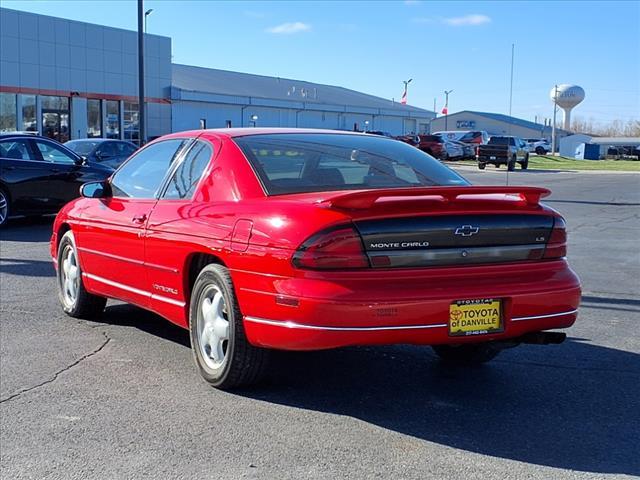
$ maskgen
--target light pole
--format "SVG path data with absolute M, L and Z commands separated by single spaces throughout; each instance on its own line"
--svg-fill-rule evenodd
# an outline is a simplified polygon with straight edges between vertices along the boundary
M 253 124 L 254 129 L 255 127 L 258 119 L 258 115 L 254 114 L 250 116 L 250 118 Z
M 143 30 L 144 16 L 145 18 L 144 11 L 143 0 L 138 0 L 138 53 L 138 96 L 139 103 L 138 107 L 139 125 L 139 144 L 140 146 L 144 145 L 146 139 L 145 124 L 145 93 L 144 89 L 145 85 L 144 76 L 144 35 Z
M 556 125 L 557 105 L 558 89 L 558 85 L 556 84 L 554 88 L 554 106 L 553 115 L 552 138 L 552 156 L 555 156 L 556 150 Z
M 153 9 L 149 9 L 144 12 L 144 46 L 146 50 L 146 44 L 147 24 L 147 18 L 153 11 Z M 140 145 L 142 146 L 144 140 L 142 134 L 142 129 L 139 135 L 140 135 L 141 140 L 140 141 Z M 145 102 L 144 109 L 144 113 L 146 119 L 147 116 L 147 111 L 148 111 L 146 103 Z M 144 78 L 143 81 L 144 83 Z
M 445 131 L 449 130 L 448 129 L 448 96 L 453 92 L 453 88 L 452 90 L 446 91 L 447 90 L 444 91 L 445 97 L 445 106 L 443 110 L 443 112 L 445 115 Z
M 365 126 L 365 132 L 369 131 L 368 130 L 369 125 L 369 121 L 367 120 L 364 122 Z

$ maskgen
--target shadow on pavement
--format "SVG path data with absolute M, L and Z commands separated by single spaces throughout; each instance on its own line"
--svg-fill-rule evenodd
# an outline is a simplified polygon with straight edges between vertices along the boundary
M 640 440 L 640 410 L 636 407 L 640 393 L 640 354 L 590 344 L 588 340 L 574 338 L 559 346 L 523 346 L 508 350 L 490 364 L 473 368 L 454 368 L 441 366 L 429 348 L 416 346 L 356 347 L 317 352 L 275 352 L 268 381 L 250 390 L 237 391 L 236 394 L 262 401 L 304 409 L 352 417 L 368 423 L 427 441 L 471 452 L 551 467 L 598 473 L 640 475 L 640 456 L 636 453 Z M 109 324 L 136 328 L 188 348 L 190 343 L 187 331 L 143 310 L 127 305 L 108 306 L 100 322 Z
M 54 264 L 50 261 L 21 259 L 7 258 L 1 257 L 0 270 L 1 273 L 19 276 L 34 277 L 54 277 L 55 273 Z
M 5 227 L 0 230 L 0 241 L 6 241 L 31 242 L 38 242 L 49 241 L 52 231 L 52 227 L 55 216 L 44 216 L 42 217 L 33 217 L 10 219 Z
M 176 343 L 185 347 L 190 348 L 190 341 L 188 331 L 146 310 L 127 304 L 117 304 L 115 305 L 108 305 L 101 317 L 93 320 L 93 322 L 125 327 L 132 327 L 153 335 Z
M 493 363 L 477 368 L 458 369 L 444 368 L 425 348 L 408 346 L 372 348 L 353 348 L 324 352 L 280 354 L 273 368 L 276 374 L 269 385 L 241 394 L 263 401 L 351 417 L 407 435 L 462 450 L 540 465 L 589 472 L 640 475 L 640 461 L 636 446 L 640 443 L 640 410 L 635 406 L 640 396 L 640 355 L 571 340 L 558 347 L 522 347 L 506 352 Z M 527 353 L 536 348 L 550 348 L 542 361 L 529 362 Z M 553 357 L 562 348 L 562 359 Z

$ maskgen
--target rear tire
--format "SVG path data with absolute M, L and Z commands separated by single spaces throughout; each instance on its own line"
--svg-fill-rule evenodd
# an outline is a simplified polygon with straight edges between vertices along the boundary
M 486 164 L 482 163 L 480 163 L 479 162 L 478 167 L 480 170 L 484 170 L 486 168 Z
M 107 302 L 106 298 L 89 293 L 84 286 L 82 272 L 76 247 L 74 237 L 72 231 L 67 231 L 63 236 L 59 244 L 57 260 L 58 260 L 57 276 L 58 284 L 58 294 L 60 302 L 65 313 L 70 316 L 75 318 L 90 319 L 97 317 L 103 312 Z
M 225 390 L 250 385 L 259 381 L 266 372 L 270 351 L 250 345 L 245 334 L 242 314 L 239 308 L 230 274 L 224 266 L 212 263 L 202 269 L 195 282 L 190 300 L 190 335 L 193 355 L 200 374 L 205 381 L 214 387 Z
M 0 189 L 0 228 L 4 227 L 8 220 L 10 212 L 10 200 L 8 194 L 2 189 Z
M 499 354 L 501 350 L 491 343 L 480 343 L 476 344 L 465 344 L 456 346 L 448 345 L 438 345 L 431 347 L 443 363 L 453 366 L 466 366 L 477 365 L 488 362 L 493 359 Z

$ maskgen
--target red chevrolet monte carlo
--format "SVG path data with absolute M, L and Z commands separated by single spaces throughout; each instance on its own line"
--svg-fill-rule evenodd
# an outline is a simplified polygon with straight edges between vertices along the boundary
M 445 362 L 463 364 L 487 362 L 504 348 L 523 343 L 561 343 L 566 334 L 546 330 L 570 327 L 576 319 L 580 296 L 580 282 L 567 263 L 565 222 L 559 214 L 538 201 L 550 191 L 534 187 L 471 186 L 466 180 L 417 148 L 385 137 L 344 132 L 291 129 L 230 129 L 186 132 L 168 135 L 148 144 L 118 169 L 107 182 L 83 184 L 80 198 L 66 205 L 55 220 L 51 245 L 63 310 L 70 316 L 88 318 L 101 314 L 109 297 L 146 308 L 189 330 L 195 361 L 204 379 L 218 388 L 230 388 L 255 382 L 266 369 L 270 349 L 313 350 L 353 345 L 400 344 L 430 345 Z

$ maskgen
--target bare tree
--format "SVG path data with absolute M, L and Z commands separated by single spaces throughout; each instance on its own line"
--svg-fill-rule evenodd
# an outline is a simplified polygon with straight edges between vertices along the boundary
M 572 122 L 572 131 L 576 133 L 583 133 L 596 136 L 640 137 L 640 120 L 623 120 L 617 119 L 607 123 L 597 123 L 593 117 L 587 119 L 580 117 L 575 117 Z

